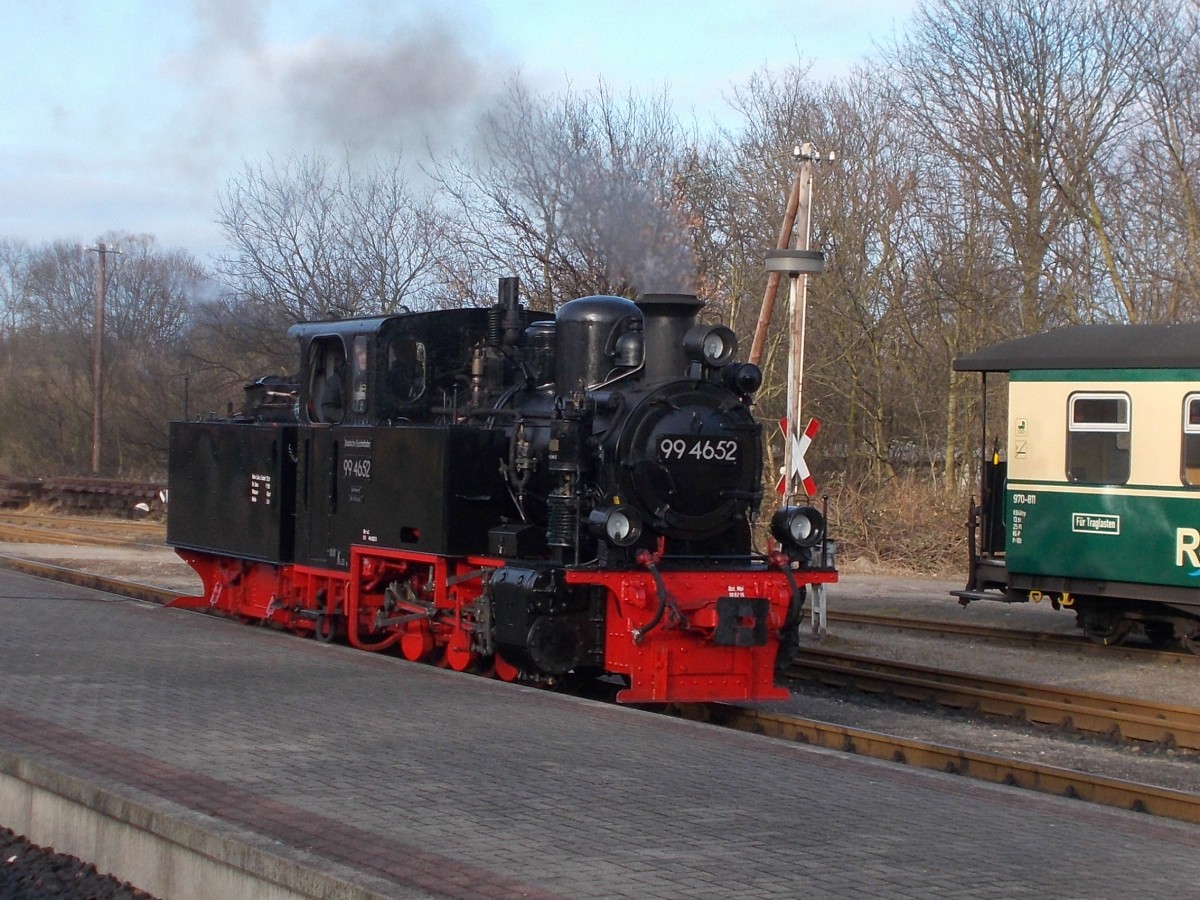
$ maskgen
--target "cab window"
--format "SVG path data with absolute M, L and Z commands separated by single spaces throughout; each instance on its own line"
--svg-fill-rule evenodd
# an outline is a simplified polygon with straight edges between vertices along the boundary
M 340 337 L 330 336 L 315 339 L 310 346 L 310 375 L 309 394 L 311 403 L 309 420 L 333 424 L 340 423 L 345 415 L 346 403 L 346 358 L 344 346 Z
M 395 337 L 386 346 L 386 368 L 383 387 L 386 397 L 385 407 L 393 414 L 412 415 L 423 401 L 426 390 L 426 348 L 423 342 L 408 337 Z
M 1184 484 L 1192 486 L 1200 486 L 1200 394 L 1190 394 L 1185 397 L 1183 415 L 1182 479 Z
M 368 378 L 369 371 L 368 366 L 369 353 L 368 342 L 368 336 L 364 335 L 354 337 L 353 346 L 351 375 L 352 383 L 352 408 L 355 413 L 360 414 L 365 413 L 367 408 Z
M 1071 482 L 1098 484 L 1123 484 L 1128 481 L 1130 472 L 1130 398 L 1124 393 L 1076 393 L 1069 398 L 1069 424 L 1067 448 L 1067 477 Z

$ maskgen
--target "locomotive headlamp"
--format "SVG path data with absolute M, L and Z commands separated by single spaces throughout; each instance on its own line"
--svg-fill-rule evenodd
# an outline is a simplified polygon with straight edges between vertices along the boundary
M 618 546 L 625 547 L 631 546 L 640 538 L 642 531 L 641 518 L 635 510 L 620 505 L 593 509 L 588 518 L 588 525 L 593 534 Z
M 761 370 L 756 364 L 746 362 L 728 366 L 723 370 L 722 375 L 723 380 L 728 387 L 743 396 L 753 395 L 761 386 L 763 378 Z
M 723 367 L 731 362 L 737 350 L 737 338 L 733 331 L 725 326 L 700 324 L 689 329 L 684 338 L 684 348 L 688 358 L 715 368 Z
M 781 507 L 772 517 L 770 529 L 776 540 L 786 547 L 810 548 L 816 545 L 823 538 L 825 527 L 824 518 L 820 511 L 811 506 L 795 507 Z

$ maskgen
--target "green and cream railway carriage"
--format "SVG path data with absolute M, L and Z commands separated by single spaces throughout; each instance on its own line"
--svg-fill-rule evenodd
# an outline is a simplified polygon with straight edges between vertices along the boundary
M 959 600 L 997 599 L 1012 602 L 1047 599 L 1055 606 L 1074 609 L 1079 625 L 1098 642 L 1119 643 L 1139 624 L 1149 641 L 1162 646 L 1178 643 L 1200 652 L 1200 325 L 1163 326 L 1081 326 L 1008 341 L 954 361 L 955 370 L 983 372 L 985 399 L 988 373 L 1009 373 L 1006 447 L 986 447 L 980 505 L 973 508 L 970 579 Z

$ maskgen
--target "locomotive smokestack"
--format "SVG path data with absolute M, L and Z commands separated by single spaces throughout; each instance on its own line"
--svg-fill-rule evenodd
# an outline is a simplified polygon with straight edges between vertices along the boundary
M 663 379 L 677 379 L 683 376 L 688 366 L 688 361 L 684 351 L 684 339 L 688 330 L 695 322 L 696 316 L 705 303 L 692 294 L 652 293 L 640 295 L 635 302 L 642 311 L 644 320 L 645 360 L 644 378 L 648 381 Z
M 499 278 L 497 305 L 489 311 L 489 342 L 493 346 L 513 346 L 518 344 L 524 327 L 521 314 L 519 295 L 519 278 L 515 276 Z
M 512 308 L 517 306 L 519 301 L 519 277 L 513 276 L 499 278 L 498 299 L 499 304 L 507 308 Z

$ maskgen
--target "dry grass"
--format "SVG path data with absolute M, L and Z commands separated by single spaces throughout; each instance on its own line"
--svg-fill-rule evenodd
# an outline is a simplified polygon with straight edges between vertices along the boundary
M 949 492 L 925 479 L 902 475 L 875 490 L 846 485 L 835 486 L 829 496 L 829 533 L 838 543 L 840 561 L 888 570 L 942 576 L 965 575 L 968 556 L 966 523 L 970 498 L 965 492 Z

